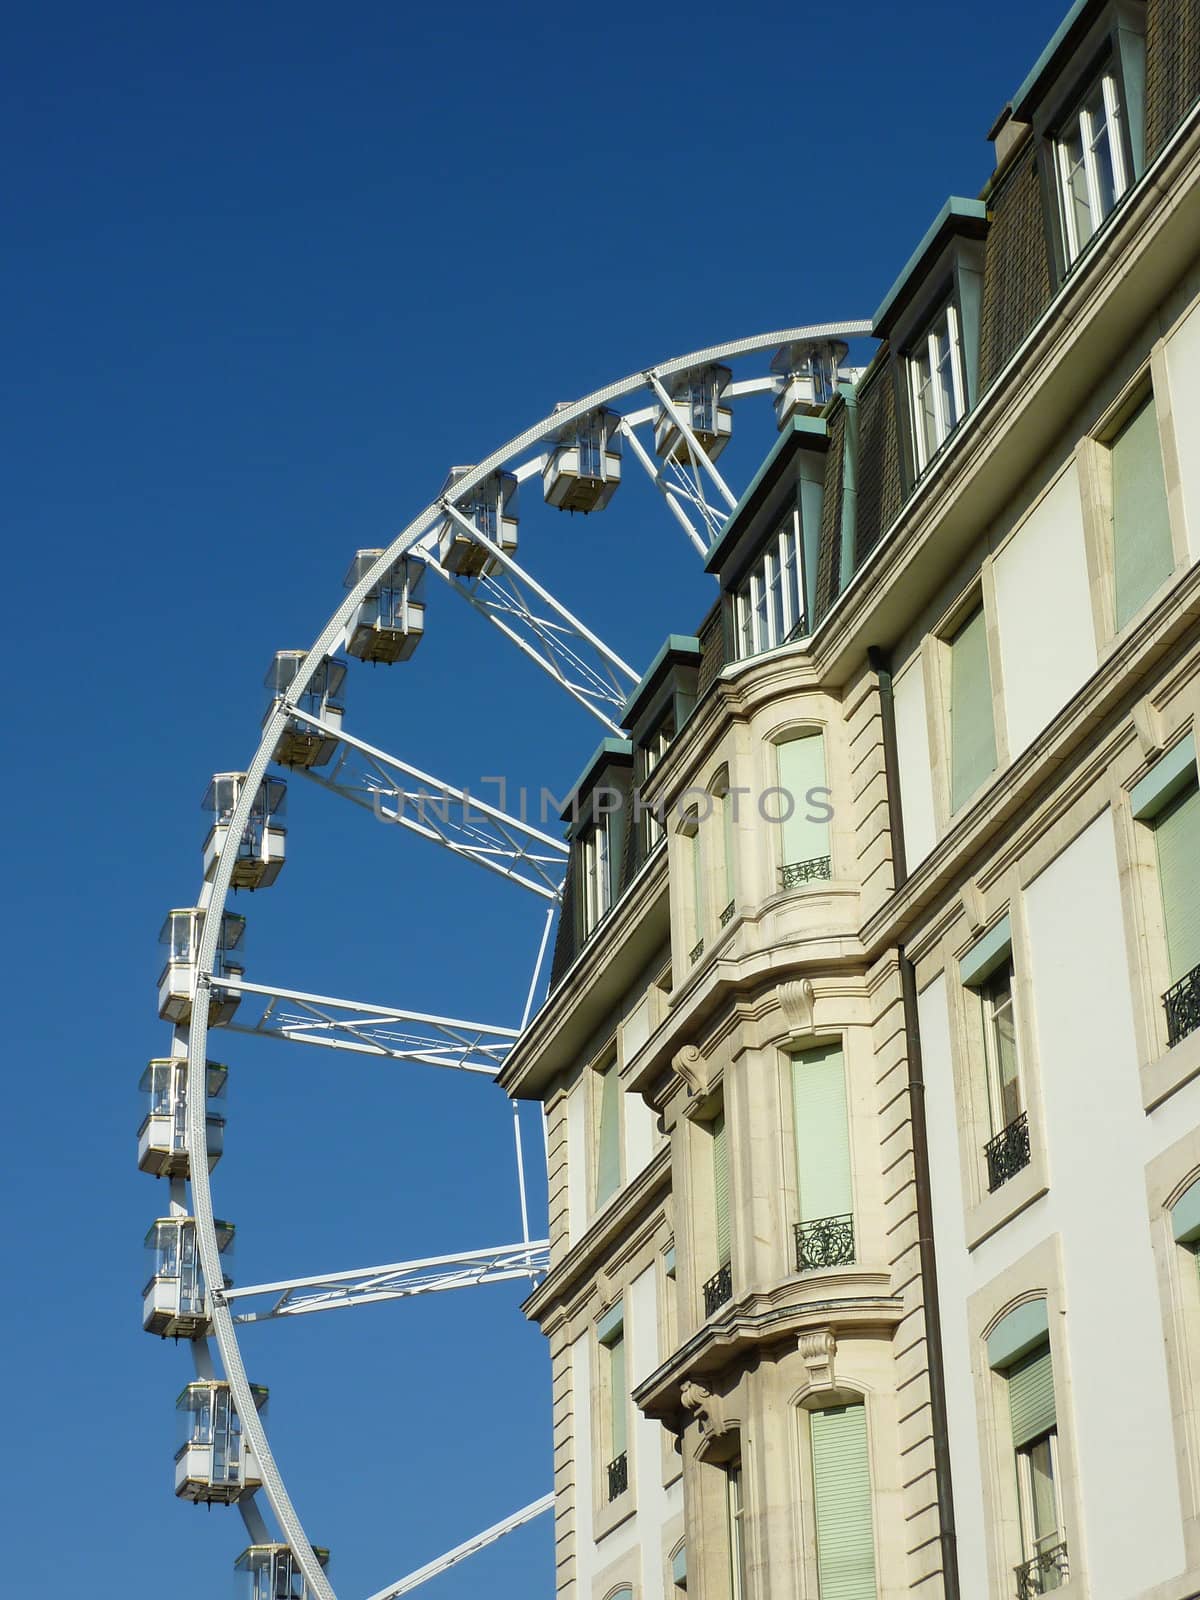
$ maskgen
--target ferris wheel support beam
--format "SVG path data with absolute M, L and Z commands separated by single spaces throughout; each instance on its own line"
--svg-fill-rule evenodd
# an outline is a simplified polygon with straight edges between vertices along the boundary
M 551 1492 L 411 1573 L 406 1577 L 371 1596 L 368 1600 L 396 1600 L 400 1596 L 408 1593 L 511 1532 L 533 1520 L 553 1507 L 554 1496 Z
M 569 849 L 564 842 L 450 784 L 299 709 L 294 717 L 340 743 L 330 772 L 300 768 L 301 776 L 373 813 L 379 821 L 398 824 L 540 895 L 557 903 Z M 415 791 L 398 786 L 388 769 L 420 785 Z M 361 770 L 349 776 L 351 751 L 361 757 Z
M 251 1545 L 263 1545 L 271 1543 L 270 1531 L 255 1498 L 255 1493 L 251 1492 L 240 1495 L 237 1504 Z
M 624 418 L 618 429 L 629 442 L 636 456 L 653 483 L 660 489 L 671 511 L 700 555 L 707 556 L 708 548 L 681 507 L 674 491 L 655 464 L 636 433 L 631 418 Z
M 268 1296 L 274 1297 L 268 1308 L 235 1313 L 235 1323 L 256 1322 L 332 1309 L 523 1278 L 536 1280 L 547 1273 L 549 1262 L 549 1240 L 526 1240 L 518 1244 L 417 1260 L 216 1291 L 225 1304 Z
M 266 1003 L 253 1025 L 238 1020 L 237 1015 L 222 1026 L 231 1031 L 467 1071 L 494 1078 L 519 1034 L 519 1030 L 364 1003 L 254 983 L 240 977 L 221 976 L 216 986 L 241 994 L 261 997 Z M 289 1004 L 295 1011 L 280 1009 Z

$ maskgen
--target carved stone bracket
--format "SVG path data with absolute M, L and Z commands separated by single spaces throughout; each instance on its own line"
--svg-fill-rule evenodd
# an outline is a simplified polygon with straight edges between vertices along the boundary
M 1163 747 L 1164 738 L 1160 713 L 1148 697 L 1143 697 L 1134 706 L 1132 715 L 1133 725 L 1143 759 L 1149 761 L 1158 755 Z
M 689 1379 L 682 1386 L 680 1392 L 681 1403 L 697 1423 L 701 1436 L 708 1439 L 724 1434 L 727 1427 L 721 1400 L 705 1387 Z
M 695 1045 L 685 1045 L 673 1057 L 672 1066 L 677 1075 L 683 1080 L 692 1096 L 701 1096 L 707 1092 L 707 1077 L 703 1053 Z
M 965 883 L 962 889 L 960 899 L 963 912 L 973 935 L 979 935 L 987 921 L 982 894 L 976 880 L 972 878 Z
M 827 1327 L 801 1333 L 798 1342 L 799 1353 L 808 1370 L 810 1387 L 814 1389 L 836 1389 L 835 1364 L 837 1342 L 832 1330 Z
M 787 980 L 778 987 L 779 998 L 790 1036 L 803 1036 L 811 1034 L 814 1028 L 815 991 L 809 979 Z

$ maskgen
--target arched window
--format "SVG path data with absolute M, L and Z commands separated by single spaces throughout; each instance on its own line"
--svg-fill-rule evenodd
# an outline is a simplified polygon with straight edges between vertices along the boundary
M 781 793 L 775 796 L 781 834 L 780 877 L 784 889 L 832 877 L 829 825 L 832 815 L 826 779 L 824 740 L 821 730 L 809 729 L 788 738 L 776 745 L 777 783 Z
M 843 1600 L 876 1600 L 877 1595 L 868 1435 L 865 1405 L 858 1403 L 811 1411 L 809 1419 L 819 1593 Z
M 714 834 L 720 841 L 721 856 L 719 881 L 721 910 L 719 920 L 722 927 L 726 926 L 734 915 L 736 895 L 735 842 L 734 836 L 735 802 L 731 795 L 728 768 L 723 768 L 714 779 L 711 787 Z

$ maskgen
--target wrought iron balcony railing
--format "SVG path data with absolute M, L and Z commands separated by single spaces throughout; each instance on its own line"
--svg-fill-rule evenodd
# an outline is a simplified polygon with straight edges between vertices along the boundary
M 735 909 L 735 901 L 731 901 L 722 911 L 720 915 L 720 926 L 725 928 L 732 919 Z
M 780 869 L 781 883 L 784 889 L 796 887 L 810 882 L 831 879 L 831 856 L 827 855 L 809 860 L 785 865 Z
M 712 1278 L 705 1283 L 703 1290 L 705 1317 L 709 1316 L 732 1297 L 732 1276 L 730 1263 L 725 1263 Z
M 1196 967 L 1170 987 L 1162 997 L 1167 1019 L 1169 1047 L 1173 1046 L 1188 1034 L 1200 1026 L 1200 967 Z
M 704 950 L 704 942 L 702 938 L 693 948 L 689 953 L 689 964 L 694 965 L 700 958 Z
M 608 1498 L 610 1502 L 616 1499 L 628 1489 L 628 1461 L 627 1452 L 623 1451 L 607 1465 L 608 1493 Z
M 823 1218 L 797 1224 L 795 1228 L 796 1267 L 799 1272 L 855 1263 L 854 1225 L 852 1214 Z
M 1022 1113 L 985 1145 L 984 1152 L 987 1165 L 989 1192 L 993 1192 L 1030 1163 L 1030 1139 L 1027 1113 Z
M 1017 1600 L 1035 1600 L 1039 1596 L 1060 1588 L 1070 1578 L 1067 1547 L 1064 1542 L 1038 1554 L 1015 1569 Z

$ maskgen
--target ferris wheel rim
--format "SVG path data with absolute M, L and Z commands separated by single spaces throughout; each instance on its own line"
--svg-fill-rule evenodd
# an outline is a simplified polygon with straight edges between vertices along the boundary
M 181 1026 L 187 1033 L 187 1145 L 189 1152 L 205 1151 L 208 1000 L 220 930 L 240 841 L 249 822 L 252 805 L 296 701 L 303 694 L 320 664 L 342 644 L 348 622 L 371 588 L 447 513 L 444 492 L 423 508 L 388 544 L 349 589 L 304 657 L 285 694 L 278 695 L 265 720 L 217 854 L 213 875 L 203 883 L 197 908 L 204 912 L 194 955 L 195 997 L 189 1021 Z M 246 1444 L 254 1455 L 268 1503 L 314 1600 L 336 1600 L 336 1595 L 309 1542 L 276 1463 L 247 1376 L 233 1314 L 220 1288 L 222 1277 L 208 1163 L 202 1158 L 189 1161 L 189 1182 L 200 1264 L 209 1292 L 213 1336 Z M 601 407 L 697 367 L 748 356 L 776 346 L 871 336 L 872 321 L 862 319 L 795 326 L 717 344 L 647 367 L 563 405 L 505 443 L 454 481 L 455 499 L 471 491 L 491 473 Z

